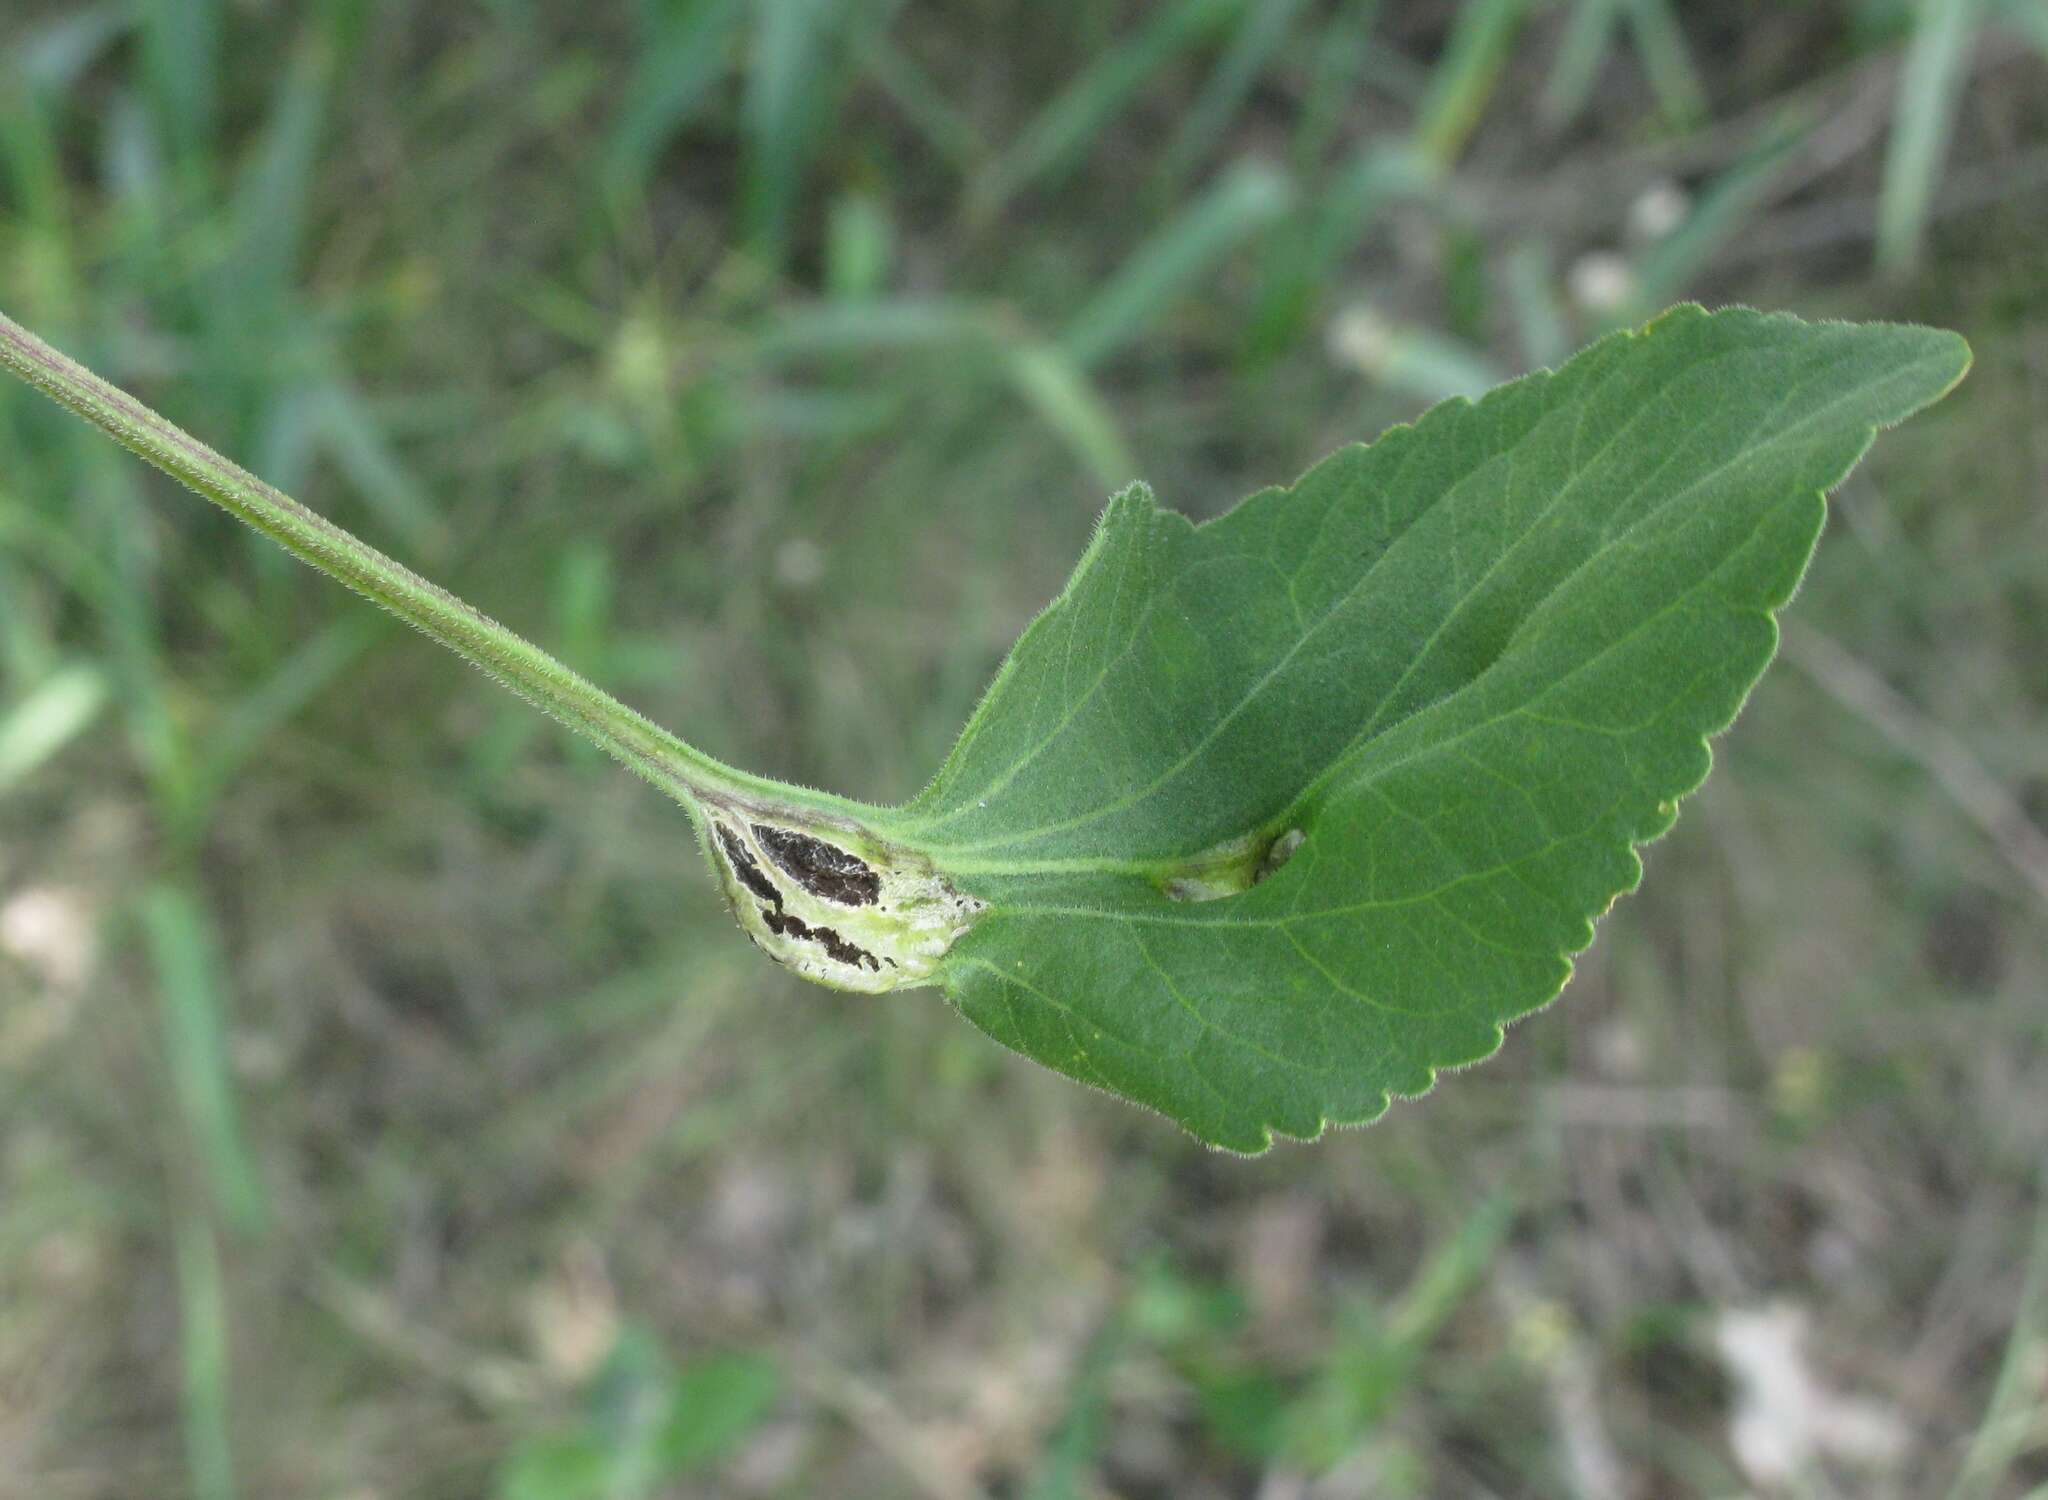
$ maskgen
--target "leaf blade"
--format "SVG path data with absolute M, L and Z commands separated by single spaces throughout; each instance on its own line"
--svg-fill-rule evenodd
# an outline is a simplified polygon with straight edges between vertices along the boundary
M 1454 403 L 1197 528 L 1134 490 L 1114 501 L 1072 584 L 1021 639 L 945 768 L 894 828 L 990 909 L 948 955 L 941 978 L 963 1015 L 998 1040 L 1072 1077 L 1160 1110 L 1212 1143 L 1243 1151 L 1377 1117 L 1391 1096 L 1423 1093 L 1439 1071 L 1490 1055 L 1505 1024 L 1556 996 L 1600 913 L 1640 878 L 1635 846 L 1661 834 L 1708 771 L 1707 737 L 1727 727 L 1776 647 L 1772 613 L 1791 597 L 1817 539 L 1830 489 L 1885 427 L 1943 394 L 1967 366 L 1967 349 L 1950 334 L 1683 309 L 1469 405 Z M 1172 875 L 1221 851 L 1237 861 L 1242 893 L 1197 905 L 1168 898 Z M 1295 828 L 1306 840 L 1270 878 L 1251 884 L 1274 839 Z

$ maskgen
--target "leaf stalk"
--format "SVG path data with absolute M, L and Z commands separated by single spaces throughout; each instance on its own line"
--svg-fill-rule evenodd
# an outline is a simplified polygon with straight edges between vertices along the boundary
M 246 471 L 117 387 L 97 376 L 0 312 L 0 365 L 175 479 L 281 545 L 293 555 L 385 608 L 589 740 L 696 813 L 705 802 L 778 807 L 807 806 L 844 815 L 853 805 L 741 772 L 706 755 L 619 701 L 520 635 Z

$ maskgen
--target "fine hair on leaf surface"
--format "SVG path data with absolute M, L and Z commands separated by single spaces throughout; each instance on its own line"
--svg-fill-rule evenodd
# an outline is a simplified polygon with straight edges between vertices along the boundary
M 1160 1111 L 1209 1143 L 1242 1152 L 1360 1122 L 1498 1048 L 1504 1025 L 1555 997 L 1602 913 L 1641 876 L 1635 847 L 1666 832 L 1777 646 L 1774 614 L 1794 593 L 1823 526 L 1824 500 L 1883 429 L 1939 398 L 1965 374 L 1970 352 L 1955 334 L 1901 325 L 1808 324 L 1787 316 L 1685 306 L 1472 402 L 1453 400 L 1197 527 L 1137 484 L 1115 496 L 1067 587 L 1021 636 L 933 781 L 902 807 L 874 807 L 736 772 L 651 724 L 526 642 L 297 505 L 1 318 L 0 361 L 173 475 L 470 659 L 682 801 L 741 926 L 768 954 L 811 979 L 866 993 L 937 984 L 966 1018 L 997 1041 L 1070 1077 Z

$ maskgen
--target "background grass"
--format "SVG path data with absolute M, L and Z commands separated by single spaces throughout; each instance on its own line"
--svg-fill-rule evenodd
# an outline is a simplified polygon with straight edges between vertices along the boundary
M 1884 444 L 1843 492 L 1780 664 L 1556 1010 L 1516 1029 L 1500 1059 L 1368 1129 L 1244 1163 L 996 1051 L 925 993 L 858 1001 L 788 981 L 738 940 L 673 808 L 471 675 L 26 394 L 0 389 L 0 1495 L 71 1497 L 1262 1496 L 2040 1495 L 2048 1484 L 2048 924 L 2048 6 L 2034 0 L 1582 1 L 1173 0 L 320 3 L 11 0 L 0 35 L 0 306 L 297 495 L 404 556 L 725 759 L 868 798 L 904 797 L 932 770 L 1013 635 L 1061 582 L 1110 487 L 1139 474 L 1198 517 L 1437 400 L 1532 366 L 1680 296 L 1952 325 L 1978 349 L 1968 386 Z

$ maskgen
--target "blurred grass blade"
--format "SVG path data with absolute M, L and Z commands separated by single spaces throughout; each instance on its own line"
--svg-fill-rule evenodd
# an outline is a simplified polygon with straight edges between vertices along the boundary
M 1880 269 L 1892 276 L 1908 275 L 1918 264 L 1935 188 L 1976 31 L 1977 0 L 1920 0 L 1914 31 L 1906 51 L 1893 118 L 1878 212 L 1877 258 Z
M 0 680 L 14 684 L 38 682 L 57 669 L 55 651 L 37 595 L 25 574 L 5 548 L 0 546 Z M 0 743 L 5 741 L 5 710 L 0 708 Z M 4 791 L 5 777 L 0 774 L 0 791 Z
M 0 62 L 0 77 L 10 68 L 16 70 L 21 81 L 32 88 L 58 93 L 68 90 L 111 43 L 131 26 L 131 6 L 104 3 L 73 5 L 53 15 L 49 20 L 19 30 Z
M 784 312 L 748 342 L 747 353 L 768 360 L 884 350 L 929 348 L 986 336 L 988 318 L 967 304 L 943 299 L 895 298 L 889 299 L 808 304 Z
M 1029 342 L 1013 342 L 1003 349 L 1003 368 L 1012 385 L 1037 412 L 1105 492 L 1129 482 L 1137 467 L 1122 437 L 1116 419 L 1084 373 L 1067 355 L 1055 347 Z
M 571 541 L 562 552 L 552 572 L 552 609 L 560 653 L 572 663 L 595 669 L 610 653 L 612 617 L 617 590 L 611 551 L 601 543 L 586 538 Z
M 616 644 L 613 627 L 616 581 L 610 549 L 594 541 L 583 539 L 571 542 L 560 556 L 551 580 L 551 602 L 559 653 L 569 663 L 595 676 L 616 675 Z M 585 739 L 555 725 L 565 755 L 574 764 L 593 769 L 603 761 L 602 753 Z M 530 716 L 521 715 L 521 722 L 531 723 Z
M 780 272 L 789 254 L 796 206 L 806 182 L 815 137 L 836 92 L 833 49 L 840 9 L 829 0 L 755 0 L 756 25 L 744 112 L 746 156 L 742 194 L 742 216 L 746 241 L 765 266 Z
M 1314 276 L 1319 280 L 1356 249 L 1365 232 L 1386 204 L 1398 198 L 1427 191 L 1433 176 L 1427 159 L 1405 146 L 1372 144 L 1360 151 L 1337 180 L 1315 195 L 1316 214 L 1311 220 L 1307 239 Z
M 1276 233 L 1277 246 L 1267 255 L 1268 271 L 1245 340 L 1253 357 L 1268 358 L 1279 355 L 1301 336 L 1321 298 L 1336 278 L 1339 264 L 1355 251 L 1390 200 L 1425 189 L 1434 175 L 1421 156 L 1405 146 L 1374 143 L 1362 148 L 1335 181 L 1302 191 L 1303 209 L 1288 232 Z
M 1553 367 L 1571 351 L 1567 320 L 1555 291 L 1553 272 L 1547 247 L 1532 240 L 1515 246 L 1508 254 L 1505 266 L 1506 296 L 1528 369 Z
M 1009 321 L 957 301 L 898 299 L 812 304 L 780 318 L 751 342 L 748 351 L 754 358 L 769 360 L 895 349 L 917 351 L 970 347 L 1037 412 L 1095 481 L 1108 489 L 1123 484 L 1136 470 L 1111 412 L 1080 366 L 1063 347 L 1047 343 Z
M 729 1456 L 770 1416 L 781 1387 L 777 1369 L 761 1356 L 744 1353 L 718 1354 L 677 1370 L 651 1333 L 630 1327 L 620 1335 L 590 1385 L 581 1424 L 568 1431 L 530 1437 L 514 1448 L 498 1476 L 497 1500 L 646 1500 L 682 1475 L 711 1466 Z
M 229 1360 L 226 1305 L 218 1246 L 212 1230 L 201 1217 L 181 1215 L 176 1228 L 176 1265 L 178 1282 L 182 1365 L 181 1403 L 190 1490 L 193 1500 L 233 1500 L 236 1491 L 229 1426 Z
M 1161 230 L 1144 243 L 1072 320 L 1060 343 L 1067 356 L 1083 369 L 1121 348 L 1228 252 L 1283 214 L 1292 196 L 1286 176 L 1266 164 L 1254 161 L 1238 165 Z
M 1500 382 L 1501 374 L 1472 346 L 1422 325 L 1386 321 L 1367 305 L 1347 309 L 1334 318 L 1329 339 L 1332 356 L 1384 387 L 1402 392 L 1430 405 L 1452 397 L 1475 399 Z
M 326 107 L 333 53 L 322 36 L 304 38 L 279 82 L 272 108 L 253 156 L 240 175 L 231 210 L 236 242 L 235 254 L 222 267 L 223 294 L 240 303 L 255 295 L 282 297 L 292 286 L 301 254 Z
M 422 487 L 392 449 L 380 425 L 358 393 L 345 383 L 333 382 L 310 394 L 325 450 L 371 510 L 411 548 L 431 557 L 445 547 L 446 530 Z
M 664 1477 L 705 1467 L 729 1455 L 768 1419 L 781 1390 L 778 1367 L 761 1354 L 734 1352 L 710 1356 L 689 1365 L 676 1374 L 666 1395 L 666 1408 L 655 1435 L 655 1454 Z
M 1705 89 L 1690 56 L 1679 19 L 1668 0 L 1629 0 L 1629 19 L 1648 80 L 1667 124 L 1674 129 L 1685 129 L 1704 121 L 1708 112 Z
M 1781 168 L 1809 134 L 1810 122 L 1793 118 L 1771 125 L 1753 147 L 1701 191 L 1691 211 L 1674 231 L 1654 244 L 1643 256 L 1637 268 L 1633 295 L 1615 323 L 1634 321 L 1686 295 L 1719 248 L 1752 223 L 1755 212 L 1768 199 Z
M 1372 50 L 1372 27 L 1380 10 L 1380 0 L 1348 0 L 1322 28 L 1312 47 L 1312 70 L 1306 97 L 1299 111 L 1288 153 L 1297 173 L 1305 179 L 1321 167 L 1333 143 L 1340 137 L 1351 110 L 1355 107 L 1360 77 Z
M 880 30 L 869 28 L 855 46 L 863 74 L 893 100 L 904 116 L 943 159 L 964 173 L 984 160 L 989 150 L 977 127 L 946 96 L 927 72 Z
M 227 1048 L 227 990 L 212 923 L 201 905 L 182 887 L 160 883 L 146 891 L 141 902 L 142 923 L 158 982 L 168 1059 L 179 1107 L 223 1218 L 238 1231 L 253 1235 L 267 1227 L 267 1207 L 261 1183 L 242 1130 Z
M 991 168 L 974 190 L 976 218 L 994 217 L 1012 198 L 1042 177 L 1053 177 L 1070 165 L 1133 98 L 1142 84 L 1167 63 L 1206 39 L 1217 27 L 1238 13 L 1246 0 L 1178 0 L 1155 14 L 1139 32 L 1101 56 L 1027 126 L 1011 148 Z
M 1448 1242 L 1437 1249 L 1388 1314 L 1386 1327 L 1390 1344 L 1417 1352 L 1452 1315 L 1493 1260 L 1512 1225 L 1518 1207 L 1512 1196 L 1502 1192 L 1479 1206 L 1465 1220 Z
M 1110 1377 L 1127 1341 L 1123 1326 L 1113 1322 L 1092 1340 L 1071 1383 L 1064 1415 L 1049 1437 L 1030 1485 L 1022 1493 L 1022 1500 L 1084 1500 L 1101 1493 L 1091 1481 L 1099 1457 L 1111 1436 Z
M 132 282 L 142 285 L 150 276 L 161 276 L 171 256 L 163 227 L 169 195 L 169 175 L 161 145 L 144 102 L 132 92 L 117 93 L 103 112 L 99 153 L 111 204 L 117 211 L 118 242 L 123 262 L 121 269 Z
M 217 57 L 221 36 L 221 0 L 140 0 L 142 56 L 159 129 L 181 163 L 189 169 L 204 168 L 212 158 L 218 100 Z
M 266 678 L 238 701 L 203 737 L 194 776 L 194 819 L 201 822 L 272 733 L 293 718 L 360 659 L 368 648 L 388 628 L 388 618 L 380 613 L 352 611 L 288 653 Z
M 112 452 L 82 431 L 71 438 L 77 499 L 70 518 L 73 526 L 112 541 L 101 545 L 112 555 L 104 575 L 112 585 L 97 592 L 98 624 L 109 646 L 110 679 L 115 687 L 122 727 L 131 752 L 146 777 L 156 811 L 169 830 L 185 828 L 184 810 L 190 805 L 192 762 L 188 741 L 167 700 L 155 577 L 156 554 L 136 520 L 144 511 L 135 476 Z
M 108 700 L 106 677 L 97 667 L 78 662 L 55 670 L 0 716 L 0 794 L 36 771 L 93 723 Z
M 676 0 L 665 3 L 644 4 L 642 35 L 604 150 L 605 174 L 613 186 L 642 188 L 660 152 L 697 110 L 731 65 L 732 44 L 744 12 L 742 0 Z
M 882 295 L 888 284 L 895 255 L 896 230 L 886 206 L 872 194 L 852 193 L 841 196 L 833 203 L 827 227 L 825 265 L 825 288 L 836 301 L 867 301 Z
M 2048 54 L 2048 0 L 2005 0 L 1997 9 L 1997 19 L 2014 29 L 2033 46 L 2044 54 Z
M 1528 0 L 1465 0 L 1444 53 L 1435 68 L 1414 132 L 1415 147 L 1425 159 L 1441 171 L 1453 166 L 1490 100 L 1512 47 L 1529 11 Z
M 324 393 L 319 387 L 280 384 L 264 396 L 262 413 L 252 439 L 252 452 L 259 472 L 275 476 L 280 488 L 305 487 L 310 477 L 311 461 L 323 438 Z
M 614 1484 L 614 1460 L 599 1441 L 585 1431 L 527 1437 L 513 1448 L 501 1468 L 494 1493 L 497 1500 L 629 1500 L 631 1492 L 621 1498 Z
M 2041 1354 L 2048 1345 L 2048 1167 L 2035 1173 L 2036 1213 L 2025 1273 L 2004 1351 L 1983 1420 L 1969 1442 L 1947 1500 L 1988 1500 L 2031 1448 L 2038 1451 L 2042 1444 L 2043 1424 L 2039 1377 Z M 2029 1490 L 2027 1500 L 2042 1494 L 2042 1488 Z
M 1156 179 L 1163 196 L 1174 196 L 1222 137 L 1304 8 L 1305 0 L 1261 0 L 1242 13 L 1230 45 L 1194 105 L 1188 110 L 1163 160 Z
M 1547 122 L 1554 127 L 1573 121 L 1586 104 L 1609 49 L 1626 0 L 1575 0 L 1555 59 L 1541 95 L 1540 111 Z
M 905 396 L 901 389 L 883 389 L 868 393 L 763 385 L 751 391 L 745 408 L 732 416 L 734 432 L 801 441 L 855 438 L 871 434 L 903 416 Z
M 7 213 L 14 221 L 15 234 L 26 243 L 28 236 L 20 231 L 31 230 L 54 250 L 67 242 L 67 185 L 48 106 L 39 92 L 10 75 L 10 65 L 0 61 L 0 183 L 7 191 Z M 29 245 L 24 243 L 20 258 L 27 261 Z

